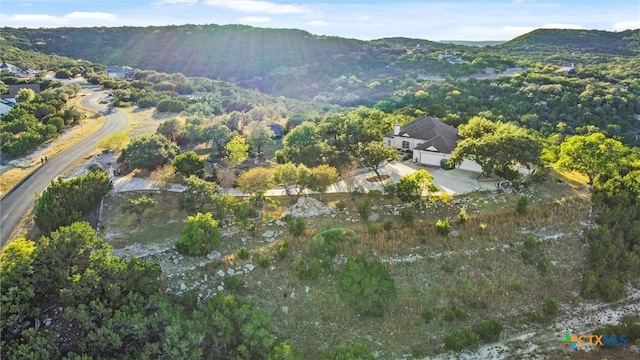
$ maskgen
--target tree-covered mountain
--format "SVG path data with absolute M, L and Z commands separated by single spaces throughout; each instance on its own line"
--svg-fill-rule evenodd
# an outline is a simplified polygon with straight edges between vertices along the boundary
M 199 76 L 230 81 L 245 87 L 255 88 L 267 93 L 303 98 L 312 98 L 322 93 L 328 85 L 345 77 L 356 76 L 370 96 L 372 87 L 366 90 L 372 82 L 379 81 L 379 92 L 388 93 L 389 79 L 403 79 L 407 76 L 414 77 L 421 74 L 468 74 L 476 71 L 473 67 L 456 66 L 437 56 L 444 52 L 470 55 L 469 65 L 475 58 L 481 49 L 414 39 L 396 38 L 367 41 L 314 35 L 305 31 L 292 29 L 270 29 L 236 25 L 183 25 L 162 27 L 70 28 L 3 28 L 1 42 L 23 50 L 30 50 L 88 60 L 107 65 L 125 65 L 168 73 L 182 73 L 187 76 Z M 483 53 L 483 66 L 488 61 L 494 65 L 507 65 L 499 59 L 490 59 Z
M 516 65 L 516 59 L 522 64 L 530 64 L 534 61 L 548 61 L 556 65 L 564 61 L 578 62 L 581 56 L 591 56 L 589 63 L 599 62 L 602 56 L 632 56 L 640 52 L 640 30 L 620 32 L 539 29 L 497 46 L 480 47 L 441 43 L 409 38 L 388 38 L 369 41 L 314 35 L 303 30 L 258 28 L 241 25 L 212 25 L 151 26 L 149 27 L 41 28 L 37 29 L 15 28 L 3 28 L 0 45 L 86 60 L 107 65 L 127 65 L 143 69 L 230 81 L 247 88 L 257 89 L 266 93 L 304 99 L 319 97 L 319 100 L 345 104 L 356 103 L 363 99 L 382 99 L 400 88 L 406 88 L 404 81 L 433 76 L 454 78 L 482 72 L 488 67 L 500 70 Z M 340 92 L 348 88 L 349 96 Z
M 619 32 L 613 32 L 594 30 L 539 29 L 523 35 L 496 47 L 498 51 L 509 54 L 538 54 L 549 55 L 563 53 L 569 54 L 614 55 L 631 56 L 640 54 L 640 30 L 630 30 Z

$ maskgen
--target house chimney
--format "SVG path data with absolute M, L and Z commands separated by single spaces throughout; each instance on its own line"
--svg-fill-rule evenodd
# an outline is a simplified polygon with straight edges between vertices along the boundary
M 394 127 L 394 136 L 398 136 L 400 133 L 400 124 L 396 123 Z

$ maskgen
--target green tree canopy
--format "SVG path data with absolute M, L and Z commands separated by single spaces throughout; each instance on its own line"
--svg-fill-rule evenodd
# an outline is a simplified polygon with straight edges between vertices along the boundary
M 371 168 L 376 174 L 379 180 L 382 180 L 378 170 L 383 165 L 385 161 L 397 160 L 398 156 L 397 150 L 395 148 L 387 146 L 381 141 L 372 141 L 363 146 L 359 151 L 359 155 L 362 159 L 361 162 L 364 167 Z
M 198 212 L 193 216 L 188 216 L 184 223 L 182 232 L 179 240 L 176 244 L 176 248 L 181 254 L 192 255 L 204 255 L 212 251 L 219 242 L 221 232 L 218 226 L 218 222 L 213 217 L 210 213 L 203 214 Z
M 497 170 L 504 172 L 511 169 L 515 166 L 523 166 L 528 168 L 538 163 L 542 150 L 541 142 L 528 131 L 512 123 L 494 122 L 483 117 L 476 116 L 471 119 L 468 124 L 459 126 L 459 135 L 464 138 L 458 144 L 451 155 L 450 161 L 454 163 L 461 163 L 463 159 L 471 159 L 481 166 L 484 173 L 488 175 Z
M 246 135 L 247 142 L 260 156 L 263 147 L 271 143 L 274 135 L 273 131 L 263 122 L 253 121 L 247 126 L 242 130 Z
M 193 151 L 177 154 L 173 162 L 176 172 L 180 173 L 183 177 L 188 177 L 192 175 L 199 177 L 204 176 L 204 160 L 201 160 L 197 154 Z
M 65 181 L 60 178 L 54 181 L 37 197 L 34 216 L 35 222 L 43 233 L 47 235 L 61 226 L 66 226 L 82 219 L 83 215 L 96 208 L 99 204 L 101 199 L 113 186 L 108 174 L 103 171 L 93 171 L 83 175 Z
M 394 280 L 389 274 L 386 265 L 376 260 L 369 262 L 361 255 L 357 257 L 348 259 L 344 270 L 336 276 L 336 283 L 339 295 L 342 300 L 347 302 L 351 308 L 359 314 L 377 317 L 381 317 L 391 303 L 395 300 L 397 293 Z
M 26 103 L 32 101 L 35 97 L 35 93 L 32 89 L 28 88 L 23 88 L 18 91 L 18 92 L 16 96 L 16 101 L 19 103 Z
M 420 201 L 425 192 L 430 193 L 436 192 L 439 190 L 437 186 L 432 183 L 434 177 L 426 170 L 422 169 L 408 175 L 403 176 L 395 185 L 395 195 L 401 200 L 405 202 L 416 202 Z
M 250 194 L 254 194 L 260 191 L 265 191 L 269 189 L 273 184 L 273 172 L 271 169 L 262 167 L 255 167 L 257 168 L 252 168 L 242 173 L 238 178 L 238 185 L 241 190 L 246 193 Z
M 167 120 L 166 120 L 161 124 L 157 127 L 156 133 L 160 134 L 166 137 L 172 141 L 177 142 L 186 135 L 186 132 L 184 124 L 176 118 L 172 118 Z
M 123 149 L 118 159 L 119 162 L 128 162 L 132 168 L 152 170 L 167 163 L 178 154 L 179 149 L 176 144 L 160 134 L 147 135 L 136 137 Z
M 225 147 L 227 154 L 226 160 L 230 167 L 234 168 L 238 166 L 248 158 L 248 154 L 249 146 L 246 142 L 245 138 L 240 136 L 235 136 L 229 141 Z
M 285 189 L 286 195 L 291 195 L 293 187 L 297 184 L 298 176 L 298 168 L 293 164 L 289 162 L 277 165 L 274 171 L 274 180 L 277 184 L 281 184 Z
M 311 169 L 311 176 L 309 185 L 308 185 L 311 190 L 317 191 L 321 193 L 325 193 L 329 186 L 337 182 L 338 178 L 338 173 L 335 168 L 325 164 L 322 164 Z
M 220 186 L 215 183 L 206 181 L 195 176 L 191 176 L 185 179 L 185 183 L 186 187 L 180 200 L 180 208 L 185 211 L 191 213 L 198 211 L 201 213 L 206 205 L 215 205 L 221 190 Z
M 138 221 L 140 221 L 143 213 L 147 210 L 156 207 L 157 203 L 154 199 L 148 196 L 144 195 L 133 199 L 129 199 L 123 204 L 122 209 L 122 213 L 131 213 L 136 215 Z
M 570 170 L 577 171 L 587 176 L 589 184 L 592 184 L 595 177 L 600 174 L 607 175 L 611 175 L 615 174 L 621 160 L 630 150 L 621 143 L 615 139 L 607 138 L 603 133 L 594 133 L 587 135 L 575 135 L 568 138 L 560 144 L 560 153 L 556 164 L 560 170 Z

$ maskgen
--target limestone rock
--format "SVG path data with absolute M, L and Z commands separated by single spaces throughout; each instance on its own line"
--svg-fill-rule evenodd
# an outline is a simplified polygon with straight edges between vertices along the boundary
M 285 209 L 282 213 L 283 216 L 289 214 L 295 217 L 304 217 L 306 218 L 321 215 L 331 214 L 334 208 L 330 206 L 325 206 L 322 202 L 310 197 L 300 197 L 296 204 L 287 209 Z

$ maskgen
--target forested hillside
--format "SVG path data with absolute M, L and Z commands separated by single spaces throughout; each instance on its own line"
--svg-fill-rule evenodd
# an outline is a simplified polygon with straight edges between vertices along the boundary
M 469 66 L 455 66 L 436 56 L 443 51 L 460 53 L 469 52 L 469 65 L 474 59 L 479 49 L 414 39 L 398 38 L 364 41 L 334 37 L 317 36 L 301 30 L 257 28 L 237 25 L 182 25 L 184 26 L 150 27 L 23 29 L 3 28 L 3 41 L 20 49 L 67 56 L 78 59 L 84 59 L 107 65 L 123 65 L 169 73 L 182 73 L 188 76 L 200 76 L 229 81 L 268 93 L 301 98 L 312 98 L 324 92 L 328 85 L 335 91 L 335 82 L 340 82 L 342 77 L 356 76 L 356 82 L 365 83 L 355 96 L 388 94 L 397 87 L 395 80 L 430 73 L 462 75 L 473 73 L 476 69 Z M 493 58 L 494 66 L 511 64 Z M 477 65 L 484 67 L 489 60 L 485 54 L 483 63 Z M 377 86 L 369 86 L 373 81 L 379 81 Z
M 497 50 L 510 54 L 540 54 L 549 55 L 563 53 L 598 55 L 614 55 L 631 56 L 640 54 L 640 30 L 630 30 L 619 32 L 612 32 L 592 30 L 537 29 L 498 46 Z

